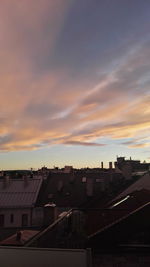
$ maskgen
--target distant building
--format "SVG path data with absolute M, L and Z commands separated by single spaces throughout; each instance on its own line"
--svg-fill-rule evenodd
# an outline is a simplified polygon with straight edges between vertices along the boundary
M 131 179 L 133 174 L 138 174 L 138 172 L 143 172 L 143 173 L 149 170 L 150 168 L 150 163 L 141 163 L 140 160 L 132 160 L 130 156 L 130 159 L 125 159 L 125 157 L 117 157 L 117 161 L 115 163 L 115 168 L 116 172 L 117 172 L 121 171 L 124 177 L 128 180 L 130 180 Z
M 71 166 L 65 166 L 63 172 L 66 173 L 70 173 L 73 169 L 73 167 Z

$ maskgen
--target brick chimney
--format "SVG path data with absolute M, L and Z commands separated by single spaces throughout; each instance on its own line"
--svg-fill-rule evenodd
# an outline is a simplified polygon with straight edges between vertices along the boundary
M 43 225 L 46 226 L 47 226 L 53 223 L 57 218 L 57 208 L 55 204 L 53 203 L 47 203 L 49 204 L 45 204 L 44 207 L 44 218 Z
M 112 169 L 112 162 L 109 162 L 109 169 Z

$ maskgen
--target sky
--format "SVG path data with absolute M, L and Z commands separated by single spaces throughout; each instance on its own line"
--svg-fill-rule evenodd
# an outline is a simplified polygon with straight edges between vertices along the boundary
M 144 0 L 36 0 L 1 0 L 0 17 L 0 169 L 23 169 L 58 166 L 71 165 L 77 168 L 86 167 L 99 167 L 102 160 L 107 168 L 109 161 L 115 161 L 117 155 L 135 159 L 150 161 L 150 30 L 150 1 Z

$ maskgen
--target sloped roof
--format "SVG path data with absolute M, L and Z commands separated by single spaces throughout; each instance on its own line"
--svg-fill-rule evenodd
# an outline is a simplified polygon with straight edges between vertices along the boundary
M 110 246 L 114 247 L 116 245 L 120 243 L 125 243 L 131 240 L 132 243 L 132 240 L 138 242 L 137 239 L 134 240 L 134 235 L 135 237 L 138 233 L 142 233 L 145 232 L 149 233 L 149 218 L 150 206 L 150 202 L 149 202 L 147 203 L 119 218 L 100 228 L 95 232 L 89 236 L 88 237 L 89 242 L 88 246 L 91 247 L 102 247 L 102 248 Z M 140 238 L 139 236 L 139 240 L 140 242 Z
M 115 200 L 119 199 L 135 191 L 139 191 L 143 189 L 150 190 L 150 174 L 148 173 L 147 173 L 144 175 L 138 180 L 130 186 L 120 194 L 111 201 L 113 202 Z
M 38 233 L 39 233 L 39 231 L 33 230 L 22 230 L 21 233 L 21 237 L 18 241 L 17 237 L 17 233 L 0 242 L 0 245 L 13 245 L 18 246 L 23 245 L 32 238 Z
M 95 233 L 100 232 L 114 225 L 128 217 L 144 207 L 148 205 L 150 205 L 150 190 L 142 189 L 141 190 L 135 191 L 125 197 L 119 199 L 110 204 L 111 205 L 104 209 L 96 210 L 92 210 L 88 212 L 88 216 L 89 220 L 88 221 L 88 225 L 89 233 L 93 235 L 95 235 Z M 94 219 L 94 224 L 93 221 L 93 217 Z
M 26 181 L 25 181 L 22 179 L 10 179 L 8 183 L 8 180 L 6 185 L 4 182 L 4 180 L 0 180 L 0 208 L 17 207 L 27 207 L 34 206 L 42 183 L 42 179 L 29 179 Z

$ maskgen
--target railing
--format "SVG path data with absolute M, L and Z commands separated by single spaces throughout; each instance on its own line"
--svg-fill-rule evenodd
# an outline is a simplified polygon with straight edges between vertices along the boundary
M 86 243 L 89 238 L 93 236 L 98 232 L 100 232 L 121 221 L 127 218 L 131 215 L 141 210 L 145 207 L 149 205 L 147 202 L 146 204 L 138 208 L 133 211 L 133 209 L 116 209 L 118 208 L 112 209 L 73 209 L 69 211 L 61 218 L 60 218 L 35 237 L 29 242 L 28 242 L 27 246 L 39 247 L 62 248 L 82 248 L 86 247 Z

